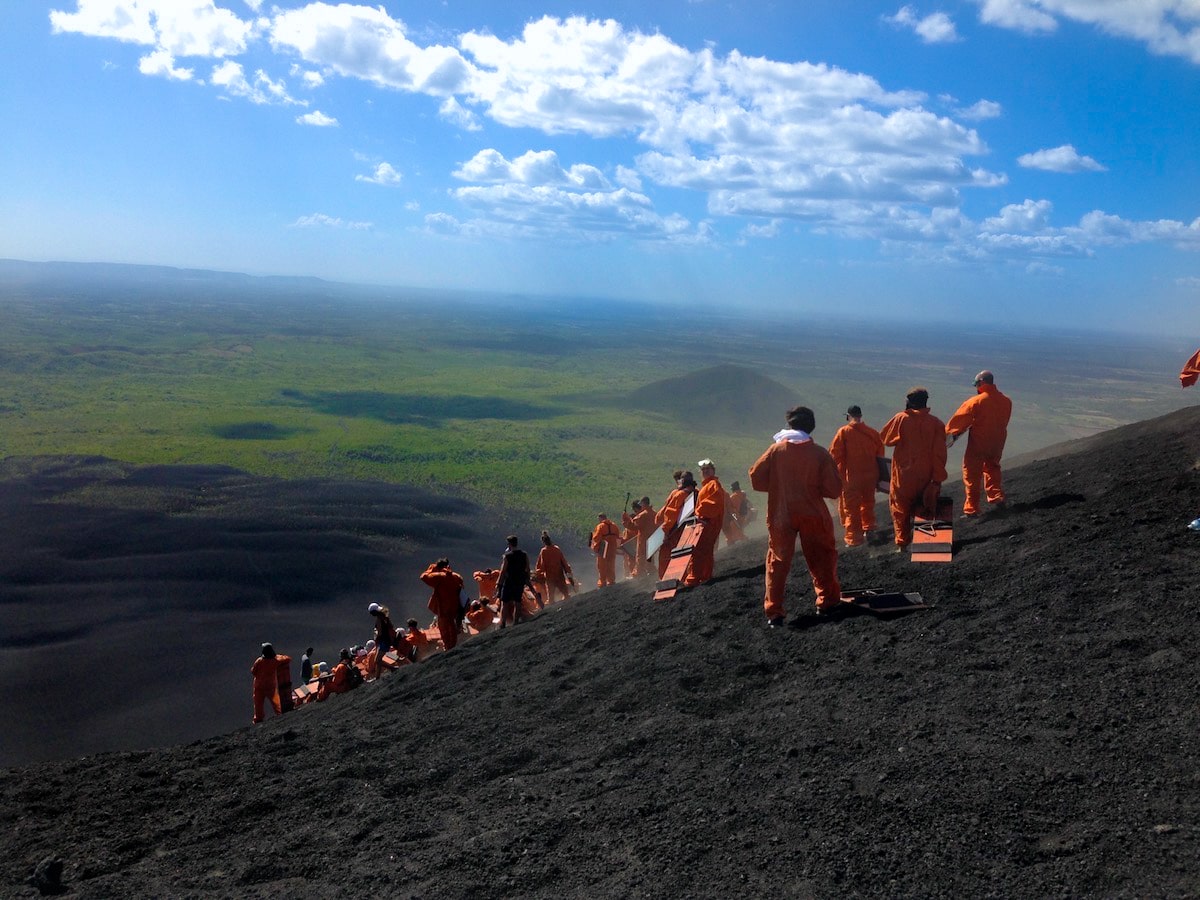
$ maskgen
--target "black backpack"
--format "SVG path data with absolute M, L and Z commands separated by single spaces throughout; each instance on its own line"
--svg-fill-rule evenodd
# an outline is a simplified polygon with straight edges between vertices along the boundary
M 355 688 L 364 683 L 364 677 L 360 669 L 352 662 L 347 662 L 348 670 L 348 676 L 347 683 L 351 689 Z

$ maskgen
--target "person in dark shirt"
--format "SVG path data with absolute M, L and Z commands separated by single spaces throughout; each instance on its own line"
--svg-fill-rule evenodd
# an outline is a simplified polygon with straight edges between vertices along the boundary
M 503 555 L 497 586 L 497 597 L 501 604 L 500 629 L 504 628 L 509 624 L 514 624 L 518 621 L 519 609 L 526 586 L 531 584 L 530 562 L 527 554 L 518 547 L 518 536 L 510 535 L 506 538 L 508 546 Z

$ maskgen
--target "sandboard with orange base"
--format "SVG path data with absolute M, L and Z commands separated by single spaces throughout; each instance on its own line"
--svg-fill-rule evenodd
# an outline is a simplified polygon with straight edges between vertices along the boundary
M 682 588 L 691 568 L 693 550 L 700 531 L 700 522 L 692 518 L 685 523 L 679 540 L 675 548 L 671 550 L 671 557 L 661 579 L 657 582 L 653 598 L 655 602 L 670 599 Z
M 913 562 L 930 562 L 947 563 L 953 560 L 953 503 L 950 497 L 938 497 L 936 517 L 930 518 L 919 516 L 914 517 L 913 539 L 910 549 Z
M 932 608 L 929 604 L 925 603 L 920 593 L 883 591 L 878 589 L 861 589 L 842 592 L 842 602 L 878 615 L 883 615 Z

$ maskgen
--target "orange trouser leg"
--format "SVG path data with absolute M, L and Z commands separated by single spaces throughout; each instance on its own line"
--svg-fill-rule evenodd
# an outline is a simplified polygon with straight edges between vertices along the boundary
M 766 558 L 766 589 L 764 603 L 764 610 L 768 620 L 785 616 L 784 593 L 794 554 L 797 534 L 795 529 L 788 524 L 780 524 L 770 523 L 768 530 L 768 550 Z
M 598 587 L 615 584 L 616 562 L 615 558 L 597 557 Z
M 906 545 L 912 542 L 912 518 L 918 497 L 906 497 L 898 493 L 894 484 L 889 497 L 889 506 L 893 521 L 895 533 L 895 543 L 899 545 Z
M 874 494 L 873 486 L 869 491 L 859 490 L 847 487 L 839 498 L 839 508 L 843 516 L 842 520 L 846 533 L 846 540 L 848 544 L 861 543 L 863 535 L 873 529 L 875 525 Z
M 816 598 L 816 606 L 819 611 L 840 605 L 842 596 L 837 571 L 838 555 L 832 530 L 822 519 L 815 517 L 805 517 L 799 520 L 799 535 L 802 551 L 812 579 Z
M 721 532 L 719 524 L 712 520 L 705 519 L 701 521 L 701 525 L 692 554 L 691 565 L 687 579 L 685 583 L 690 586 L 701 584 L 712 578 L 715 548 Z
M 547 579 L 546 584 L 546 595 L 545 602 L 548 604 L 555 602 L 555 594 L 557 593 L 560 599 L 566 600 L 569 597 L 568 586 L 565 580 L 553 580 Z
M 1005 501 L 1005 495 L 1003 491 L 1001 469 L 999 461 L 985 460 L 983 464 L 983 482 L 984 492 L 989 503 L 999 503 Z
M 253 691 L 253 715 L 252 722 L 256 724 L 264 721 L 264 705 L 269 700 L 277 716 L 280 712 L 278 696 L 275 691 L 269 691 L 256 688 Z
M 968 516 L 979 512 L 979 503 L 983 477 L 983 458 L 967 452 L 964 456 L 962 467 L 962 476 L 964 491 L 963 513 Z
M 438 627 L 444 649 L 448 650 L 456 646 L 458 639 L 458 624 L 454 616 L 446 616 L 439 614 L 437 618 Z

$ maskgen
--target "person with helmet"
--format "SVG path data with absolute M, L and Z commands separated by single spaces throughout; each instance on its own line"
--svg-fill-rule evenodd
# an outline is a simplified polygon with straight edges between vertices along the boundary
M 889 502 L 894 527 L 896 552 L 903 552 L 912 542 L 913 517 L 920 507 L 931 516 L 936 510 L 929 509 L 931 498 L 935 506 L 941 484 L 947 479 L 945 426 L 928 408 L 929 393 L 924 387 L 913 387 L 906 395 L 906 407 L 886 424 L 880 434 L 885 447 L 893 447 Z
M 978 516 L 981 489 L 988 503 L 1002 508 L 1005 502 L 1000 464 L 1012 411 L 1012 401 L 995 386 L 993 372 L 984 369 L 975 376 L 974 383 L 976 394 L 964 402 L 946 424 L 947 446 L 952 446 L 963 432 L 969 432 L 962 465 L 962 474 L 965 498 L 962 511 L 964 516 Z

